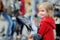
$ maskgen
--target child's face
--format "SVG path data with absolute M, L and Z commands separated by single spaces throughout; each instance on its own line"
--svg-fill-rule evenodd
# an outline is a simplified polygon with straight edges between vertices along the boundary
M 41 7 L 40 9 L 39 7 L 39 15 L 42 17 L 47 17 L 48 15 L 46 9 Z

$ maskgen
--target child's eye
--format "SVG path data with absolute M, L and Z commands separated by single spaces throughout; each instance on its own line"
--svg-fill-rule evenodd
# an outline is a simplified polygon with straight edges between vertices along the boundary
M 44 10 L 40 10 L 43 12 L 44 12 Z
M 40 12 L 44 12 L 46 10 L 40 10 Z

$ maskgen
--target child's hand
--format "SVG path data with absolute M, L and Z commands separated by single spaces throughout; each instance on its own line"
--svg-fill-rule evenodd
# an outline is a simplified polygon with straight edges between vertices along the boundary
M 29 38 L 32 38 L 32 34 L 31 35 L 30 33 Z
M 33 37 L 31 33 L 28 38 L 28 40 L 33 40 Z

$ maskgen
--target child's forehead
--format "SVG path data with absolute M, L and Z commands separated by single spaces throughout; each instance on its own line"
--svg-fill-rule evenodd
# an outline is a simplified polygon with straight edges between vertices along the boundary
M 46 10 L 46 8 L 45 7 L 41 7 L 40 6 L 39 11 L 42 10 Z
M 40 5 L 39 8 L 39 10 L 44 9 L 46 9 L 45 5 Z

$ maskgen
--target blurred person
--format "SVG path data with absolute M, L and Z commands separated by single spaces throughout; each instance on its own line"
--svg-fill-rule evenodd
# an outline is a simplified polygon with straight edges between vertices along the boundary
M 16 19 L 15 16 L 13 16 L 13 15 L 5 12 L 2 14 L 4 17 L 8 22 L 10 24 L 8 25 L 7 32 L 6 32 L 6 37 L 8 40 L 10 39 L 11 40 L 12 39 L 13 40 L 13 36 L 15 31 L 15 26 L 16 26 Z M 20 4 L 18 0 L 15 0 L 16 3 L 14 4 L 9 5 L 14 8 L 14 15 L 15 15 L 18 11 L 19 10 L 19 6 L 21 3 Z M 17 10 L 15 13 L 15 10 Z M 16 6 L 18 6 L 17 8 Z M 13 2 L 14 3 L 14 2 Z M 15 7 L 16 7 L 16 8 Z
M 9 24 L 8 25 L 7 31 L 6 34 L 6 38 L 10 38 L 9 39 L 13 38 L 14 30 L 14 28 L 16 24 L 15 18 L 10 16 L 13 14 L 9 15 L 9 13 L 7 13 L 5 9 L 6 9 L 6 8 L 3 3 L 2 0 L 0 0 L 0 6 L 1 4 L 0 8 L 0 12 L 4 12 L 2 14 L 5 19 L 6 20 L 7 20 Z M 19 2 L 17 1 L 15 5 L 19 5 L 17 3 Z M 19 9 L 18 7 L 17 9 Z
M 14 31 L 13 27 L 14 29 L 15 21 L 13 21 L 11 16 L 7 13 L 6 7 L 5 6 L 7 5 L 4 5 L 2 0 L 0 0 L 2 2 L 0 2 L 2 6 L 1 7 L 2 11 L 1 9 L 2 14 L 6 21 L 7 20 L 8 21 L 8 25 L 6 33 L 6 35 L 5 35 L 7 39 L 13 38 L 13 36 L 12 32 L 14 32 L 13 29 Z
M 25 8 L 26 9 L 26 14 L 24 15 L 29 20 L 31 19 L 31 12 L 32 12 L 32 9 L 31 9 L 31 3 L 29 2 L 26 4 L 28 7 Z M 26 8 L 27 8 L 27 9 Z
M 3 15 L 5 18 L 5 20 L 6 18 L 9 23 L 7 30 L 6 37 L 7 38 L 9 38 L 11 40 L 12 39 L 13 40 L 13 36 L 15 31 L 16 23 L 16 17 L 15 16 L 17 12 L 18 14 L 18 10 L 21 8 L 19 8 L 21 4 L 18 0 L 14 0 L 13 4 L 9 5 L 13 8 L 14 8 L 14 14 L 8 15 L 10 14 L 3 14 Z M 14 4 L 14 2 L 15 2 L 15 3 Z M 17 6 L 18 6 L 18 7 L 17 8 Z
M 10 32 L 11 31 L 9 31 L 12 24 L 12 21 L 10 16 L 8 15 L 7 15 L 4 4 L 3 4 L 2 0 L 0 0 L 0 13 L 1 11 L 3 16 L 9 23 L 7 31 L 7 34 L 6 35 L 8 36 Z
M 19 14 L 17 14 L 16 18 L 17 22 L 20 26 L 19 25 L 20 29 L 18 33 L 17 31 L 17 38 L 21 38 L 22 37 L 22 33 L 24 25 L 25 25 L 28 31 L 32 30 L 30 29 L 30 25 L 26 23 L 28 23 L 28 20 L 23 16 L 22 15 L 22 11 L 20 9 Z
M 46 3 L 42 3 L 39 7 L 39 14 L 41 18 L 40 25 L 38 29 L 38 34 L 42 36 L 42 40 L 55 40 L 54 37 L 54 31 L 52 30 L 56 30 L 56 27 L 54 19 L 54 8 L 53 4 L 52 4 L 48 2 L 44 2 Z
M 24 0 L 20 0 L 21 2 L 20 10 L 19 11 L 18 17 L 16 18 L 19 25 L 20 25 L 21 28 L 20 31 L 17 34 L 19 35 L 16 37 L 19 38 L 22 37 L 22 31 L 23 31 L 24 24 L 27 28 L 28 31 L 31 30 L 30 27 L 29 23 L 28 23 L 29 21 L 28 21 L 28 18 L 25 16 L 25 3 Z M 31 18 L 29 17 L 29 18 Z M 25 20 L 25 19 L 27 19 Z M 25 22 L 26 21 L 26 23 Z M 26 23 L 27 23 L 27 24 Z M 29 27 L 28 26 L 29 26 Z

